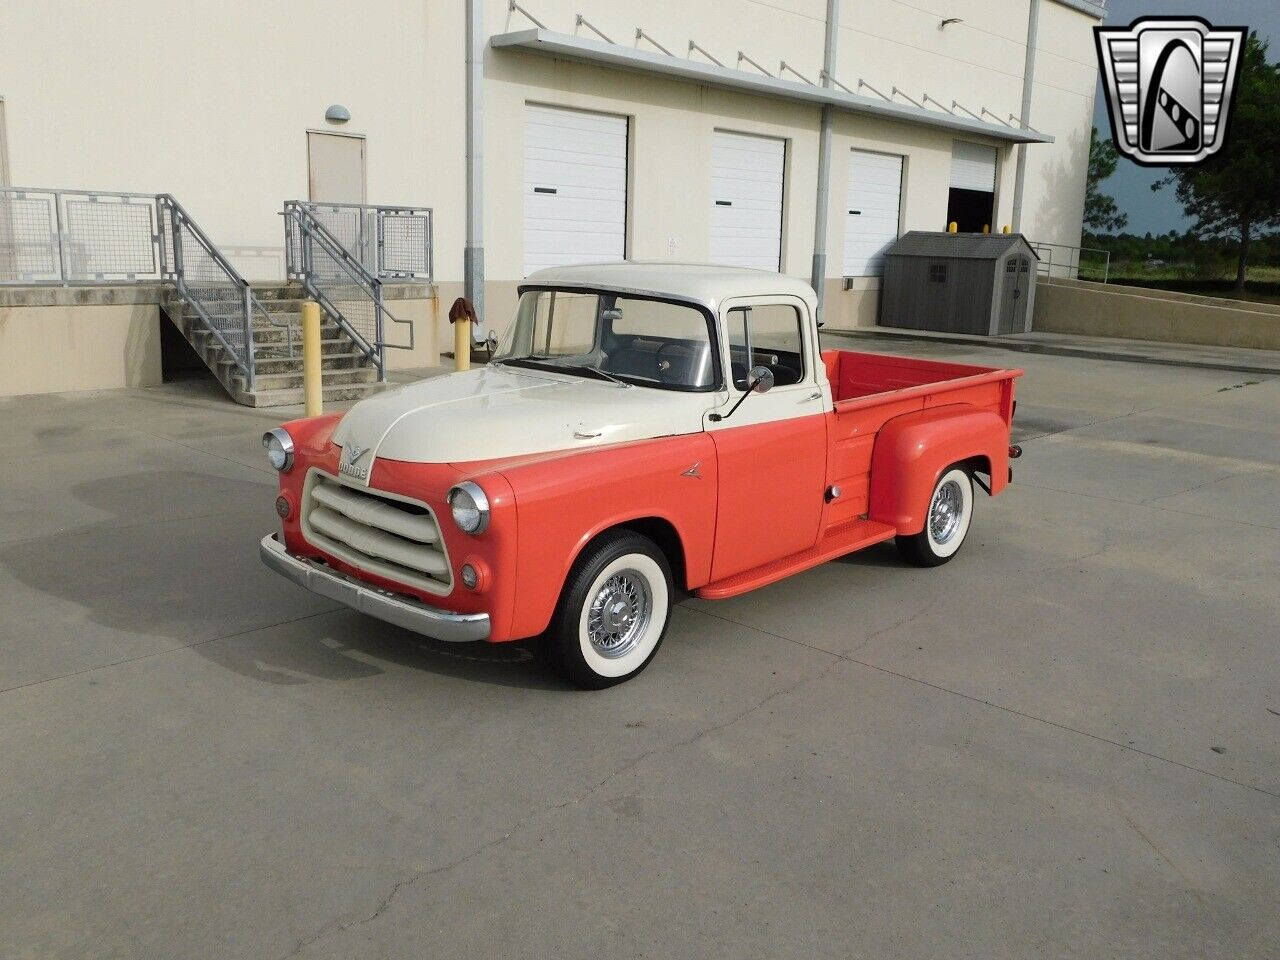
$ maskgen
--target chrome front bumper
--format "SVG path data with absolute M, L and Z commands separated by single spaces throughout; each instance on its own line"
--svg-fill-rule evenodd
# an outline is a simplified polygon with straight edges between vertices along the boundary
M 490 634 L 490 619 L 488 613 L 457 613 L 434 608 L 413 600 L 390 594 L 347 577 L 323 565 L 289 554 L 275 534 L 264 536 L 260 543 L 260 557 L 269 568 L 313 592 L 344 604 L 360 612 L 426 636 L 443 641 L 462 642 L 486 640 Z

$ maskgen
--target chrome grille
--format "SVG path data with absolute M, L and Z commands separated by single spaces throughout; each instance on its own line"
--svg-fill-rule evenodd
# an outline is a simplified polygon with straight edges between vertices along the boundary
M 314 546 L 364 571 L 435 593 L 448 593 L 452 587 L 452 576 L 444 543 L 433 511 L 424 503 L 395 497 L 379 491 L 351 486 L 328 474 L 313 469 L 305 482 L 301 520 L 303 537 Z

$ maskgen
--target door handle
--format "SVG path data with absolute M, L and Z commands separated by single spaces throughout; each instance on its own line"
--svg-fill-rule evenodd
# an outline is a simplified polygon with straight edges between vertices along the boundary
M 811 401 L 814 400 L 818 400 L 822 399 L 823 395 L 821 391 L 817 390 L 812 393 L 807 399 Z

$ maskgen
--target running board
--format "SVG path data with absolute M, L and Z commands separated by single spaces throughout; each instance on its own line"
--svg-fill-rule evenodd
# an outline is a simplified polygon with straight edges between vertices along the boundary
M 894 537 L 897 531 L 892 526 L 874 521 L 859 519 L 829 530 L 815 546 L 760 566 L 708 584 L 694 591 L 699 598 L 713 600 L 729 598 L 775 582 L 833 559 Z

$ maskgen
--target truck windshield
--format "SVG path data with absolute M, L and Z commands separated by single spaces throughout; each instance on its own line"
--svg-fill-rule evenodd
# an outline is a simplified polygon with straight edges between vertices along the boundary
M 709 316 L 696 307 L 654 299 L 603 292 L 540 289 L 522 292 L 516 316 L 494 356 L 494 362 L 537 369 L 548 369 L 630 384 L 682 391 L 714 391 L 717 379 Z

